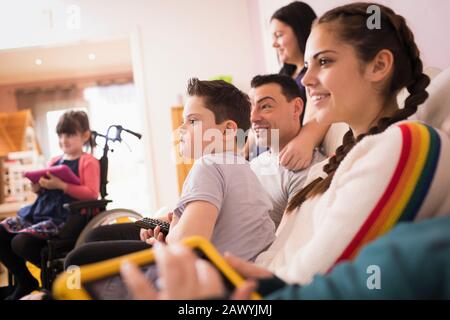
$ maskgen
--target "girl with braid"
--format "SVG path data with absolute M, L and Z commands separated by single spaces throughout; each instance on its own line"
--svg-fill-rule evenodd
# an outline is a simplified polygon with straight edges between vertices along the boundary
M 311 168 L 306 185 L 289 203 L 277 232 L 277 238 L 269 248 L 258 256 L 254 264 L 227 255 L 228 262 L 240 273 L 249 278 L 258 279 L 259 290 L 267 294 L 265 284 L 274 285 L 274 281 L 283 286 L 283 281 L 303 285 L 311 282 L 314 276 L 326 274 L 342 261 L 352 261 L 363 247 L 386 233 L 401 222 L 414 224 L 422 220 L 450 214 L 450 198 L 448 192 L 450 185 L 450 141 L 446 135 L 424 123 L 407 120 L 428 97 L 426 89 L 431 79 L 423 73 L 423 66 L 413 35 L 404 18 L 385 6 L 367 3 L 352 3 L 328 11 L 315 22 L 306 46 L 305 57 L 306 73 L 302 81 L 317 109 L 317 120 L 325 124 L 344 122 L 351 128 L 345 135 L 342 144 L 328 161 Z M 170 254 L 171 248 L 158 248 L 164 282 L 175 276 L 172 272 L 178 272 L 176 278 L 189 277 L 188 256 Z M 380 28 L 369 28 L 368 20 L 373 18 L 368 11 L 370 4 L 379 7 Z M 405 86 L 410 94 L 402 107 L 397 104 L 396 94 Z M 202 267 L 201 279 L 207 279 L 208 288 L 214 287 L 212 281 L 218 277 L 211 268 L 209 278 Z M 168 269 L 166 265 L 174 266 L 177 262 L 184 267 Z M 197 298 L 202 283 L 195 283 Z M 131 287 L 133 277 L 128 277 Z M 171 292 L 162 292 L 167 297 Z M 221 290 L 208 292 L 217 294 Z
M 310 282 L 315 274 L 325 274 L 340 262 L 353 259 L 363 246 L 387 232 L 400 222 L 417 221 L 450 213 L 450 199 L 447 194 L 450 184 L 450 144 L 446 135 L 423 123 L 407 120 L 428 97 L 426 89 L 431 79 L 423 73 L 423 66 L 414 37 L 404 18 L 385 6 L 374 4 L 380 8 L 380 28 L 369 29 L 367 21 L 371 15 L 366 12 L 371 3 L 355 3 L 332 9 L 315 22 L 305 53 L 307 69 L 303 81 L 317 109 L 317 120 L 323 123 L 346 122 L 351 129 L 343 136 L 343 143 L 335 152 L 318 176 L 309 178 L 310 182 L 292 200 L 288 205 L 278 238 L 269 249 L 258 257 L 256 263 L 269 269 L 286 281 L 304 284 Z M 396 99 L 398 92 L 406 86 L 409 94 L 403 106 L 399 106 Z

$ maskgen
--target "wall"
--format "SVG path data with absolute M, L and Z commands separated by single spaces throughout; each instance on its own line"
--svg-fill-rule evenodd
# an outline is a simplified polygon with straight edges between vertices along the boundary
M 0 86 L 0 112 L 10 112 L 17 111 L 17 105 L 15 96 L 14 92 L 15 88 L 11 86 Z
M 251 76 L 263 69 L 262 63 L 253 59 L 252 38 L 249 16 L 250 1 L 234 0 L 191 0 L 187 1 L 173 0 L 113 0 L 88 0 L 70 1 L 66 0 L 28 1 L 23 0 L 11 1 L 2 0 L 0 15 L 0 49 L 68 43 L 85 39 L 95 39 L 127 35 L 139 29 L 141 50 L 138 56 L 142 57 L 142 75 L 145 92 L 142 108 L 149 117 L 142 117 L 148 128 L 144 142 L 151 146 L 151 155 L 149 179 L 153 179 L 156 197 L 153 207 L 157 208 L 164 205 L 173 206 L 178 198 L 175 163 L 169 160 L 172 153 L 170 107 L 178 103 L 177 95 L 184 93 L 188 77 L 208 78 L 220 74 L 232 74 L 235 84 L 244 90 L 248 90 Z M 69 16 L 66 11 L 74 2 L 81 10 L 80 29 L 70 30 L 66 25 Z
M 115 79 L 120 82 L 120 81 L 125 82 L 133 79 L 132 71 L 127 71 L 129 72 L 115 74 L 115 73 L 92 76 L 65 78 L 60 78 L 56 80 L 38 81 L 34 81 L 23 83 L 13 83 L 6 85 L 0 85 L 0 112 L 13 112 L 18 110 L 17 102 L 15 93 L 16 89 L 42 87 L 48 87 L 62 85 L 73 84 L 81 87 L 92 86 L 96 85 L 98 83 L 108 83 Z
M 422 53 L 424 65 L 428 67 L 436 67 L 443 69 L 450 66 L 450 43 L 448 35 L 450 28 L 450 23 L 448 17 L 450 10 L 450 1 L 444 0 L 379 0 L 375 2 L 389 6 L 397 13 L 405 17 L 415 36 L 416 41 Z M 271 45 L 271 39 L 269 29 L 269 20 L 274 11 L 292 1 L 286 0 L 258 0 L 259 12 L 253 11 L 251 20 L 259 20 L 262 34 L 265 69 L 266 72 L 276 72 L 279 68 L 275 53 Z M 326 11 L 340 5 L 355 1 L 339 0 L 305 0 L 320 16 Z

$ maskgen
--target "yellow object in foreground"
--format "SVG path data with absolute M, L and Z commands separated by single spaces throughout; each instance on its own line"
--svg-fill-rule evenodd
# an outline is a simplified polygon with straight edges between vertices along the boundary
M 39 283 L 39 287 L 43 286 L 42 285 L 40 275 L 41 271 L 40 268 L 36 267 L 36 266 L 29 262 L 26 262 L 26 265 L 28 269 L 33 276 Z
M 121 263 L 125 260 L 132 262 L 143 268 L 147 268 L 152 273 L 145 273 L 149 277 L 153 277 L 154 284 L 157 283 L 157 270 L 152 249 L 149 249 L 116 258 L 84 266 L 80 268 L 76 267 L 72 269 L 70 268 L 60 275 L 56 280 L 53 287 L 53 294 L 56 299 L 69 300 L 104 299 L 123 299 L 123 291 L 127 288 L 123 285 L 120 275 L 120 269 Z M 207 260 L 220 272 L 225 281 L 225 286 L 231 290 L 243 284 L 244 280 L 225 260 L 209 241 L 204 238 L 198 236 L 194 236 L 183 241 L 183 244 L 193 249 L 198 255 Z M 256 292 L 251 295 L 251 299 L 261 299 L 261 296 Z

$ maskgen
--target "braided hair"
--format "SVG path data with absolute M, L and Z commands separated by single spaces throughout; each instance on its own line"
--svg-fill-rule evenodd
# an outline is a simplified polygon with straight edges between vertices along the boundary
M 409 94 L 402 109 L 398 109 L 392 116 L 379 119 L 377 123 L 366 132 L 354 137 L 351 129 L 344 135 L 342 145 L 337 148 L 334 156 L 330 158 L 327 164 L 323 167 L 323 171 L 328 175 L 324 178 L 317 178 L 297 193 L 289 203 L 286 210 L 290 212 L 297 208 L 307 199 L 323 193 L 329 188 L 333 177 L 341 162 L 355 145 L 365 137 L 381 133 L 394 123 L 408 118 L 417 111 L 417 107 L 423 103 L 428 97 L 426 89 L 430 82 L 430 78 L 423 73 L 423 66 L 418 48 L 414 40 L 414 36 L 403 17 L 397 14 L 391 9 L 382 5 L 370 3 L 352 3 L 328 11 L 315 22 L 314 26 L 333 23 L 333 30 L 343 42 L 353 45 L 359 59 L 366 63 L 372 61 L 379 52 L 384 49 L 390 50 L 394 58 L 394 67 L 393 74 L 383 93 L 388 98 L 395 97 L 402 88 L 406 87 Z M 372 5 L 380 7 L 381 19 L 381 29 L 367 29 L 366 22 L 368 17 L 367 8 Z

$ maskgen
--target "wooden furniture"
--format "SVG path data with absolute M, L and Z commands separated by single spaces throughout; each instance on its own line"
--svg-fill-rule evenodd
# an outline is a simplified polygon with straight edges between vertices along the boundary
M 12 203 L 8 203 L 0 204 L 0 221 L 5 219 L 6 218 L 11 217 L 16 215 L 18 210 L 23 206 L 23 204 L 18 202 L 14 202 Z
M 4 173 L 4 169 L 3 165 L 4 157 L 1 157 L 0 155 L 0 204 L 4 203 L 5 197 L 5 191 Z
M 36 200 L 36 195 L 33 195 L 24 202 L 13 202 L 0 204 L 0 221 L 12 216 L 15 216 L 20 208 L 23 206 L 31 204 Z
M 179 194 L 181 194 L 183 184 L 192 166 L 192 163 L 188 163 L 187 161 L 182 159 L 179 150 L 179 145 L 177 137 L 174 138 L 175 142 L 174 144 L 176 161 L 177 165 L 176 166 L 177 170 L 178 184 Z M 183 121 L 183 106 L 176 106 L 171 108 L 172 126 L 173 131 L 176 136 L 176 130 L 182 125 Z
M 5 162 L 7 158 L 11 161 L 11 155 L 15 153 L 16 157 L 18 154 L 25 155 L 20 152 L 32 152 L 34 160 L 34 155 L 39 155 L 42 153 L 34 131 L 34 123 L 30 109 L 14 112 L 0 112 L 0 204 L 4 203 L 9 195 L 17 192 L 11 188 L 11 183 L 15 182 L 18 180 L 11 181 L 11 168 L 7 171 L 7 166 Z M 9 175 L 6 174 L 8 171 Z
M 15 112 L 0 112 L 0 157 L 12 152 L 22 151 L 34 149 L 41 155 L 41 149 L 34 135 L 30 138 L 26 129 L 35 127 L 31 112 L 29 109 Z

